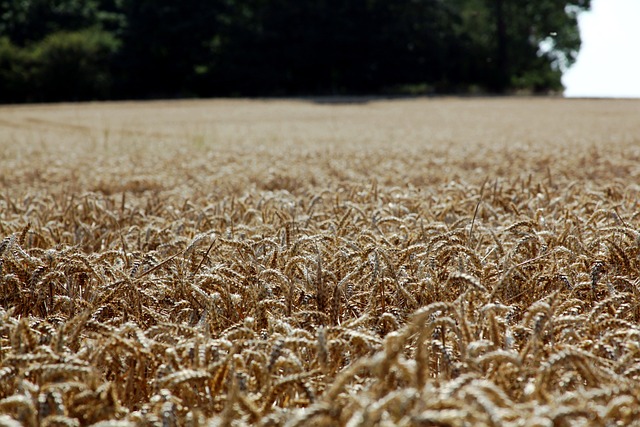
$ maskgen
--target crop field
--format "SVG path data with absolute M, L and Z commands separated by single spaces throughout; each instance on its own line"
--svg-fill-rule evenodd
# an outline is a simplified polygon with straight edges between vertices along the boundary
M 501 98 L 230 100 L 11 106 L 0 107 L 0 426 L 575 426 L 640 426 L 640 101 Z

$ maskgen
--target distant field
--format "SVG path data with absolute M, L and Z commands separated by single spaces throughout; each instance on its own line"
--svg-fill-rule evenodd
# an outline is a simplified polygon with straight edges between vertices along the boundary
M 108 425 L 421 426 L 501 426 L 630 425 L 640 416 L 640 101 L 501 98 L 376 100 L 377 99 L 229 100 L 16 106 L 0 106 L 0 426 Z

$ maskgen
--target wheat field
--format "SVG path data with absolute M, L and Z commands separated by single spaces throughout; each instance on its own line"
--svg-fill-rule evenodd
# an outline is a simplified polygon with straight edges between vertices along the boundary
M 0 426 L 575 426 L 640 426 L 640 101 L 501 98 L 383 100 L 385 99 L 231 100 L 82 104 L 0 107 Z

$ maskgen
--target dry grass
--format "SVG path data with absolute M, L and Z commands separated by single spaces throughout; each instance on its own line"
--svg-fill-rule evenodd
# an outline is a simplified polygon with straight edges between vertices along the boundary
M 640 418 L 640 216 L 638 212 L 640 165 L 640 102 L 497 99 L 443 99 L 331 105 L 300 101 L 235 101 L 0 107 L 0 426 L 17 425 L 191 425 L 504 426 L 627 425 Z

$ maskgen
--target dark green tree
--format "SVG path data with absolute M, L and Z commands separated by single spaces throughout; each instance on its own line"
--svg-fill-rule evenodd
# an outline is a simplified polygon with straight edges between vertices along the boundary
M 95 29 L 88 29 L 80 31 L 68 32 L 63 31 L 50 34 L 33 46 L 31 58 L 32 72 L 31 77 L 33 81 L 28 93 L 29 100 L 42 101 L 77 101 L 82 100 L 105 99 L 110 98 L 113 82 L 110 65 L 119 48 L 119 41 L 110 33 Z
M 590 7 L 590 0 L 576 0 L 561 2 L 553 0 L 542 0 L 534 2 L 523 0 L 455 0 L 454 4 L 461 14 L 469 41 L 470 67 L 481 78 L 478 83 L 494 91 L 501 92 L 522 88 L 540 91 L 561 88 L 560 78 L 563 70 L 575 60 L 580 47 L 580 38 L 576 14 Z M 548 49 L 541 49 L 541 44 Z
M 19 46 L 24 46 L 32 42 L 41 40 L 49 34 L 60 31 L 72 31 L 94 26 L 99 23 L 99 0 L 94 0 L 0 0 L 0 35 L 8 37 L 13 43 Z
M 26 93 L 29 87 L 29 83 L 33 80 L 31 74 L 32 66 L 31 56 L 29 52 L 13 44 L 8 37 L 0 37 L 0 102 L 18 102 L 27 100 Z
M 228 87 L 244 94 L 270 93 L 317 94 L 374 92 L 406 83 L 439 82 L 451 80 L 448 72 L 449 62 L 455 63 L 455 56 L 460 50 L 458 35 L 450 31 L 458 18 L 455 11 L 442 2 L 405 0 L 391 2 L 379 0 L 354 0 L 350 1 L 328 0 L 251 0 L 240 2 L 229 1 L 221 32 L 216 40 L 213 70 L 221 87 Z
M 123 15 L 119 13 L 119 0 L 0 0 L 0 101 L 42 101 L 104 99 L 111 97 L 113 80 L 111 70 L 115 56 L 120 45 L 116 35 L 124 25 Z
M 122 32 L 123 49 L 118 59 L 118 74 L 122 77 L 119 88 L 121 97 L 170 97 L 196 95 L 196 79 L 210 61 L 211 52 L 209 48 L 217 33 L 217 18 L 220 11 L 220 3 L 214 0 L 121 0 L 121 10 L 126 18 L 126 25 Z
M 576 15 L 590 6 L 590 0 L 541 0 L 534 2 L 526 0 L 71 0 L 0 0 L 0 100 L 135 98 L 225 95 L 307 95 L 404 92 L 408 87 L 435 93 L 478 91 L 507 92 L 523 89 L 538 92 L 560 89 L 562 71 L 575 60 L 580 44 Z

